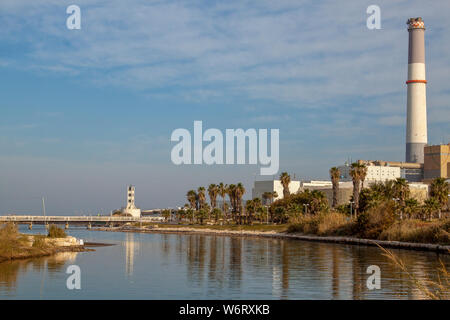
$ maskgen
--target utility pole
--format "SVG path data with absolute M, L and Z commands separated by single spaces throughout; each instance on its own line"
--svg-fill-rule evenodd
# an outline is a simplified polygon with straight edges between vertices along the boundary
M 44 225 L 47 229 L 46 215 L 45 204 L 45 200 L 43 196 L 42 198 L 42 204 L 43 210 L 42 208 L 43 212 L 44 221 Z

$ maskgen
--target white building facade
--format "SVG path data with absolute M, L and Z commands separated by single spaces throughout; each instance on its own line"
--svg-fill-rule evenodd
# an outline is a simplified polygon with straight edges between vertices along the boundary
M 382 166 L 368 165 L 367 168 L 367 174 L 364 182 L 381 182 L 398 179 L 402 177 L 401 172 L 401 167 Z M 338 166 L 341 176 L 341 181 L 352 181 L 352 178 L 350 174 L 351 166 L 347 165 L 342 166 Z

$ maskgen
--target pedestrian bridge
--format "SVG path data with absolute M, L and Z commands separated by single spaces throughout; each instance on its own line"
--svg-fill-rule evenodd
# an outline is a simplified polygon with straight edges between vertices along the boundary
M 0 223 L 4 223 L 11 222 L 19 224 L 28 224 L 32 225 L 33 223 L 38 224 L 64 224 L 68 225 L 69 223 L 80 224 L 86 224 L 90 226 L 92 224 L 109 224 L 111 225 L 116 224 L 135 223 L 139 223 L 154 222 L 161 221 L 162 217 L 144 217 L 136 218 L 138 217 L 110 216 L 42 216 L 20 215 L 8 215 L 6 216 L 0 216 Z

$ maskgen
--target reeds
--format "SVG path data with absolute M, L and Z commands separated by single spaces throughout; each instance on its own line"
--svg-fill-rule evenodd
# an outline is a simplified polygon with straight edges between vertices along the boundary
M 436 271 L 437 280 L 425 279 L 421 279 L 415 276 L 415 274 L 409 271 L 405 264 L 403 260 L 396 255 L 391 251 L 377 244 L 383 252 L 383 256 L 387 257 L 393 265 L 397 267 L 405 273 L 408 277 L 410 285 L 413 289 L 417 289 L 423 295 L 425 299 L 434 300 L 450 300 L 450 274 L 447 270 L 445 265 L 440 258 L 439 260 L 440 266 Z

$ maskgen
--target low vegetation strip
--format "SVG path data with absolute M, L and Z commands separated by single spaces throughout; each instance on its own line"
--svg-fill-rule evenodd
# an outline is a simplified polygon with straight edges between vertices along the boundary
M 19 233 L 17 227 L 12 224 L 7 224 L 0 227 L 0 262 L 16 259 L 21 259 L 32 258 L 51 255 L 57 252 L 64 251 L 78 251 L 83 250 L 82 246 L 75 245 L 73 246 L 58 246 L 55 240 L 59 240 L 61 238 L 55 238 L 55 234 L 62 235 L 63 230 L 57 232 L 56 227 L 51 228 L 53 236 L 37 235 L 26 235 Z M 67 240 L 61 239 L 63 240 L 67 242 Z

